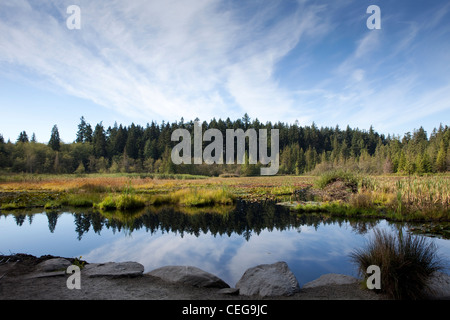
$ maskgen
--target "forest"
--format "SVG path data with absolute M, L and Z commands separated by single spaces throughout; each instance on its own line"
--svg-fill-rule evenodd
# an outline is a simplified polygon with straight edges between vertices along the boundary
M 174 129 L 183 128 L 193 132 L 194 121 L 185 122 L 182 117 L 180 121 L 171 123 L 163 121 L 159 124 L 153 121 L 145 126 L 133 124 L 127 126 L 115 124 L 106 128 L 101 122 L 93 126 L 81 117 L 76 136 L 73 142 L 61 142 L 58 126 L 54 125 L 49 135 L 48 143 L 37 142 L 34 132 L 30 138 L 25 129 L 20 133 L 16 141 L 5 141 L 0 133 L 0 172 L 5 174 L 12 173 L 41 173 L 64 174 L 107 173 L 165 173 L 205 175 L 209 176 L 230 175 L 244 176 L 259 175 L 259 164 L 229 165 L 230 164 L 174 165 L 171 160 L 171 150 L 178 143 L 170 140 Z M 315 174 L 332 169 L 345 169 L 368 174 L 424 174 L 450 171 L 450 126 L 441 124 L 429 134 L 421 127 L 401 136 L 378 134 L 371 125 L 368 131 L 355 128 L 324 127 L 318 128 L 314 122 L 309 126 L 300 126 L 297 121 L 293 124 L 268 122 L 264 123 L 245 114 L 242 118 L 234 120 L 213 119 L 202 123 L 202 132 L 212 128 L 219 129 L 225 135 L 225 129 L 268 129 L 279 129 L 279 174 L 293 175 L 308 174 Z

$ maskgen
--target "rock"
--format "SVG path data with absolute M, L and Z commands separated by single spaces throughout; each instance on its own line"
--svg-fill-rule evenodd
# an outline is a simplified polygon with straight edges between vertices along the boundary
M 235 295 L 239 294 L 239 289 L 235 288 L 225 288 L 218 290 L 218 293 L 226 295 Z
M 64 276 L 66 275 L 66 271 L 65 270 L 63 271 L 57 271 L 39 272 L 34 272 L 29 274 L 25 276 L 25 279 L 45 278 L 47 278 L 59 276 Z
M 435 299 L 450 299 L 450 275 L 440 272 L 435 272 L 432 276 L 428 286 L 429 286 L 430 294 L 430 298 Z
M 268 296 L 289 296 L 299 291 L 300 290 L 298 282 L 294 275 L 290 270 L 285 262 L 279 262 L 272 264 L 267 264 L 259 265 L 255 267 L 247 269 L 241 278 L 237 283 L 235 287 L 239 289 L 239 295 L 258 295 L 263 297 Z
M 108 262 L 106 263 L 92 263 L 85 266 L 82 270 L 82 275 L 90 277 L 114 277 L 112 278 L 121 277 L 134 277 L 142 275 L 145 267 L 141 264 L 136 262 Z
M 158 277 L 166 281 L 185 284 L 186 285 L 190 285 L 198 287 L 217 288 L 229 288 L 229 285 L 223 281 L 223 280 L 212 274 L 202 270 L 196 267 L 190 266 L 163 266 L 165 267 L 158 268 L 148 273 L 148 274 L 153 276 Z
M 340 274 L 328 273 L 330 274 L 325 274 L 320 277 L 317 279 L 307 283 L 302 287 L 302 289 L 318 287 L 323 286 L 334 285 L 338 285 L 351 284 L 359 282 L 360 280 L 354 277 L 346 275 Z
M 36 267 L 36 271 L 41 272 L 42 272 L 65 271 L 71 264 L 72 263 L 68 260 L 63 258 L 52 258 L 39 263 Z
M 36 265 L 35 271 L 25 276 L 26 279 L 42 278 L 60 276 L 64 276 L 66 273 L 66 269 L 72 264 L 69 260 L 62 258 L 52 258 L 44 261 Z

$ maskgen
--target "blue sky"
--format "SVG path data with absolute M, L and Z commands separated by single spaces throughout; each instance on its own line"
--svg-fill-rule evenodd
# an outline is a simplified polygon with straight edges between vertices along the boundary
M 311 0 L 257 0 L 132 0 L 128 1 L 68 0 L 29 1 L 25 0 L 0 0 L 0 133 L 14 142 L 22 130 L 36 134 L 38 141 L 47 142 L 53 125 L 57 123 L 63 142 L 73 142 L 81 115 L 93 125 L 102 121 L 105 126 L 113 125 L 115 121 L 124 125 L 168 121 L 221 118 L 238 119 L 245 113 L 262 121 L 280 121 L 305 125 L 352 127 L 368 130 L 371 124 L 380 133 L 401 135 L 422 126 L 429 132 L 441 123 L 449 125 L 450 113 L 450 4 L 447 0 L 341 0 L 337 1 Z M 378 5 L 381 10 L 381 30 L 369 30 L 365 22 L 370 16 L 366 11 L 369 5 Z M 81 30 L 69 30 L 66 25 L 69 5 L 78 5 L 81 10 Z

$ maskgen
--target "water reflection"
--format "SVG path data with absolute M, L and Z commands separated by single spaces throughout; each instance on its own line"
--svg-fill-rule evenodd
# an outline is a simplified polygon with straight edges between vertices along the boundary
M 261 202 L 238 201 L 235 206 L 197 209 L 189 209 L 171 206 L 148 207 L 137 212 L 101 212 L 90 209 L 70 210 L 70 212 L 53 210 L 44 212 L 48 220 L 48 226 L 50 233 L 54 232 L 60 216 L 65 213 L 71 213 L 74 217 L 74 225 L 78 240 L 82 239 L 91 229 L 98 234 L 105 228 L 110 230 L 114 233 L 121 232 L 130 235 L 135 231 L 143 229 L 151 234 L 161 231 L 163 233 L 173 233 L 182 237 L 187 234 L 197 236 L 208 233 L 214 236 L 230 236 L 235 233 L 248 241 L 253 235 L 259 235 L 262 230 L 274 231 L 273 230 L 281 231 L 294 229 L 300 232 L 302 226 L 311 226 L 317 229 L 320 225 L 349 223 L 355 232 L 359 234 L 365 234 L 379 222 L 374 220 L 330 218 L 325 215 L 300 214 L 269 201 Z M 27 219 L 31 226 L 35 213 L 22 213 L 20 214 L 12 214 L 17 225 L 21 226 Z
M 146 272 L 165 265 L 192 265 L 217 275 L 232 286 L 237 282 L 246 269 L 259 264 L 286 261 L 301 285 L 326 273 L 342 273 L 356 276 L 356 269 L 349 259 L 350 252 L 361 245 L 369 238 L 374 227 L 388 228 L 394 230 L 405 228 L 406 224 L 392 223 L 383 220 L 341 219 L 331 218 L 323 215 L 300 214 L 271 202 L 253 202 L 239 201 L 232 207 L 205 208 L 197 210 L 187 210 L 178 207 L 148 207 L 138 212 L 126 213 L 101 213 L 92 209 L 34 212 L 0 215 L 0 252 L 28 253 L 38 256 L 48 254 L 70 257 L 82 257 L 90 262 L 123 261 L 136 261 L 143 264 Z M 448 259 L 450 251 L 450 240 L 440 240 L 438 244 L 444 259 Z

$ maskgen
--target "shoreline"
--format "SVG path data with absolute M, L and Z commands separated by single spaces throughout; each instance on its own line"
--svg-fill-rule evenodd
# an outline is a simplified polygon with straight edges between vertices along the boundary
M 381 300 L 387 299 L 383 295 L 361 289 L 361 285 L 356 282 L 348 281 L 341 284 L 333 284 L 319 283 L 308 288 L 301 287 L 299 291 L 289 295 L 269 296 L 236 294 L 230 287 L 230 292 L 220 290 L 224 288 L 202 287 L 178 282 L 168 281 L 162 278 L 152 275 L 152 271 L 136 276 L 103 276 L 89 277 L 85 276 L 82 268 L 81 273 L 81 290 L 69 290 L 65 284 L 69 276 L 62 270 L 57 270 L 55 274 L 42 274 L 38 267 L 40 263 L 52 259 L 67 259 L 48 255 L 39 257 L 22 254 L 15 254 L 16 259 L 11 256 L 0 256 L 0 286 L 0 300 L 128 300 Z M 74 263 L 74 258 L 67 258 L 70 263 Z M 86 262 L 86 266 L 97 265 Z M 11 261 L 5 262 L 9 257 Z
M 218 288 L 197 286 L 178 282 L 168 281 L 149 272 L 131 276 L 113 276 L 106 274 L 90 277 L 81 269 L 81 290 L 68 290 L 67 281 L 69 275 L 59 268 L 54 275 L 47 271 L 44 276 L 38 265 L 47 260 L 65 259 L 71 264 L 79 264 L 72 258 L 64 258 L 47 255 L 39 257 L 23 254 L 18 254 L 14 256 L 0 256 L 0 300 L 194 300 L 313 300 L 390 300 L 385 295 L 366 289 L 362 289 L 361 280 L 345 275 L 326 274 L 304 285 L 297 291 L 289 295 L 268 296 L 236 294 L 235 287 L 225 290 Z M 443 278 L 439 278 L 439 286 L 447 280 L 447 286 L 442 288 L 443 295 L 436 297 L 430 297 L 431 300 L 450 299 L 450 276 L 445 274 Z M 91 269 L 101 264 L 91 264 L 86 262 L 86 265 L 91 265 Z

